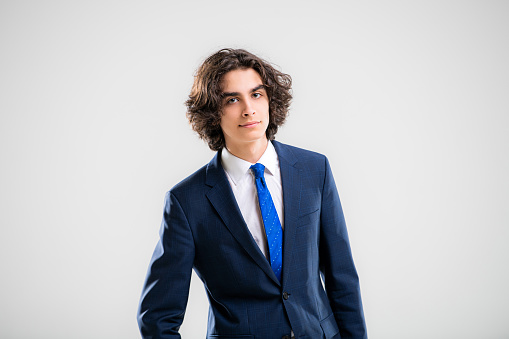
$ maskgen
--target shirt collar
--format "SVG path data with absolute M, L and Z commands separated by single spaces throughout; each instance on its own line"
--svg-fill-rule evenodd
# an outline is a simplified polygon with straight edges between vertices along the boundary
M 222 164 L 224 169 L 231 179 L 236 186 L 240 181 L 244 179 L 246 175 L 250 173 L 250 166 L 254 164 L 247 161 L 237 157 L 228 151 L 226 147 L 221 151 L 221 158 Z M 278 161 L 277 154 L 274 147 L 269 140 L 267 148 L 257 163 L 260 163 L 265 166 L 266 169 L 270 175 L 275 175 L 277 168 L 277 163 Z

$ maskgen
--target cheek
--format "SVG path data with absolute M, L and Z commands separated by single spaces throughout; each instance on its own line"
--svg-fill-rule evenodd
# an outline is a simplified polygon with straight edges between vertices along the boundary
M 225 127 L 229 126 L 232 124 L 233 120 L 231 116 L 228 111 L 223 111 L 221 118 L 220 125 L 222 128 Z
M 269 109 L 267 106 L 266 111 L 266 113 L 265 114 L 267 123 L 267 125 L 270 119 L 270 116 Z
M 263 115 L 268 117 L 269 115 L 269 107 L 268 102 L 264 101 L 266 102 L 260 102 L 260 103 L 257 108 L 257 111 L 263 114 Z

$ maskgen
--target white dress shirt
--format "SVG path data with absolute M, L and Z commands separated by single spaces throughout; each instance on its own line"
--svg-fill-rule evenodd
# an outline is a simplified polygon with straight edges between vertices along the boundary
M 267 259 L 269 256 L 266 235 L 260 210 L 254 176 L 249 167 L 254 164 L 239 158 L 230 153 L 226 148 L 223 148 L 221 155 L 222 164 L 242 215 L 253 238 Z M 276 209 L 282 227 L 284 227 L 283 214 L 283 202 L 281 176 L 279 162 L 277 154 L 271 142 L 269 140 L 266 150 L 258 162 L 265 166 L 264 177 Z

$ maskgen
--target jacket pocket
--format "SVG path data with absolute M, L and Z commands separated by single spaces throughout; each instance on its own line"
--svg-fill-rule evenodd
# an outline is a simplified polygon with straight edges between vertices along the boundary
M 298 220 L 297 227 L 301 227 L 308 226 L 311 224 L 315 224 L 320 221 L 319 220 L 320 215 L 319 213 L 320 209 L 316 209 L 316 210 L 306 213 L 298 217 Z
M 333 313 L 324 319 L 320 321 L 320 325 L 324 333 L 326 339 L 328 339 L 332 338 L 337 335 L 338 335 L 339 331 L 336 321 L 334 317 Z M 338 336 L 334 339 L 339 339 L 342 337 Z

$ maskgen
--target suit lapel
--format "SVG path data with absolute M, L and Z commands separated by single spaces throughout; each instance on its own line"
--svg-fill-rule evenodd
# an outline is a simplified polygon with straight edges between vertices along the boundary
M 283 261 L 282 283 L 285 283 L 291 266 L 292 254 L 297 223 L 300 209 L 301 191 L 301 170 L 296 167 L 297 162 L 296 158 L 288 147 L 275 141 L 272 141 L 278 155 L 281 174 L 283 193 L 284 215 Z
M 220 161 L 220 153 L 219 151 L 207 166 L 206 184 L 212 188 L 206 194 L 208 199 L 221 218 L 224 223 L 230 232 L 246 251 L 267 275 L 271 277 L 275 282 L 280 284 L 271 268 L 269 262 L 262 253 L 251 235 L 243 218 L 230 186 L 227 178 Z

